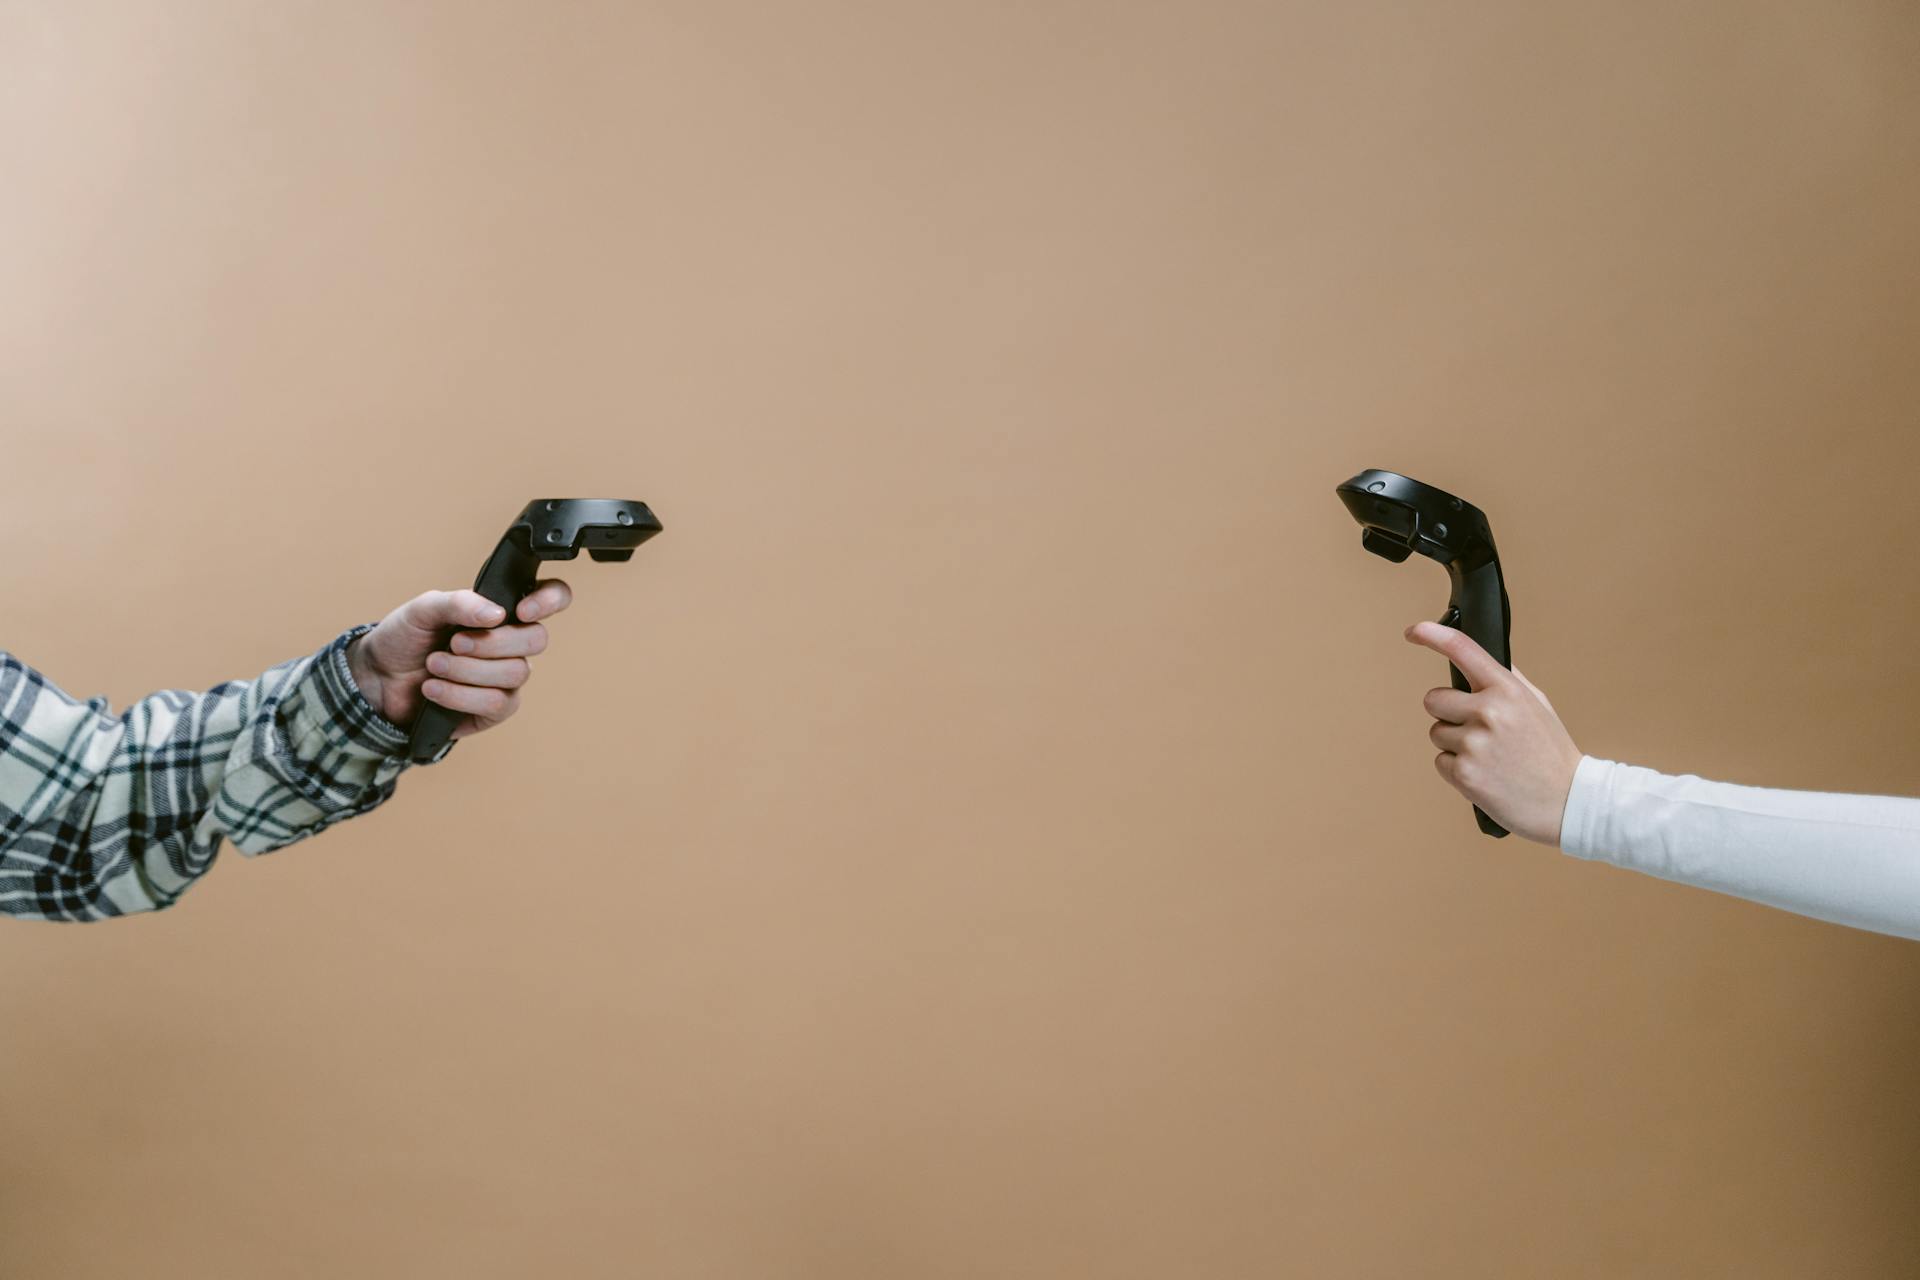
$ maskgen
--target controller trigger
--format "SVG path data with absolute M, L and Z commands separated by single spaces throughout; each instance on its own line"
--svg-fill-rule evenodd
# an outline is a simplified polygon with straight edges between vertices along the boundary
M 1412 544 L 1401 541 L 1382 530 L 1370 526 L 1363 528 L 1362 543 L 1365 549 L 1394 563 L 1400 563 L 1408 559 L 1412 552 Z
M 1463 616 L 1457 607 L 1450 606 L 1438 621 L 1440 625 L 1458 629 Z

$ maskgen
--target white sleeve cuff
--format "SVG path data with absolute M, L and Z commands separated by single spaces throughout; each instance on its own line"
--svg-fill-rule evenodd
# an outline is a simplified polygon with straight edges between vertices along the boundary
M 1612 800 L 1612 792 L 1619 767 L 1616 762 L 1583 755 L 1577 767 L 1563 813 L 1560 835 L 1560 847 L 1566 854 L 1590 860 L 1607 852 L 1603 836 Z

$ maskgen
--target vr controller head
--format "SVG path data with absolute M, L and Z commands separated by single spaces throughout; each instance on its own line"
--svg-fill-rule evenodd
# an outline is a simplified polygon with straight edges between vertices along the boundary
M 631 559 L 634 549 L 662 530 L 662 525 L 645 503 L 635 500 L 589 499 L 545 499 L 532 501 L 509 527 L 505 536 L 519 543 L 524 550 L 539 560 L 572 560 L 584 549 L 594 561 L 621 562 Z
M 1352 516 L 1363 526 L 1362 547 L 1394 563 L 1404 562 L 1415 550 L 1439 563 L 1471 568 L 1494 558 L 1495 550 L 1489 523 L 1481 510 L 1457 497 L 1394 472 L 1369 469 L 1338 486 L 1336 492 Z

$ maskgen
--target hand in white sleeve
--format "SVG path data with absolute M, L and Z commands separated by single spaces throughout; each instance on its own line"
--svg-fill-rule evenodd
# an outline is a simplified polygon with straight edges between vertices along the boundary
M 1508 670 L 1464 632 L 1429 621 L 1407 628 L 1406 639 L 1438 651 L 1469 679 L 1471 693 L 1446 687 L 1429 690 L 1422 703 L 1434 720 L 1428 737 L 1440 751 L 1434 763 L 1442 777 L 1509 831 L 1544 844 L 1557 841 L 1568 790 L 1581 755 L 1548 701 L 1518 670 Z
M 1514 833 L 1562 848 L 1567 853 L 1843 925 L 1920 939 L 1920 798 L 1767 789 L 1663 773 L 1580 754 L 1546 697 L 1516 670 L 1509 672 L 1462 632 L 1424 621 L 1407 630 L 1407 639 L 1440 651 L 1469 678 L 1472 693 L 1437 688 L 1426 695 L 1438 770 L 1454 787 Z

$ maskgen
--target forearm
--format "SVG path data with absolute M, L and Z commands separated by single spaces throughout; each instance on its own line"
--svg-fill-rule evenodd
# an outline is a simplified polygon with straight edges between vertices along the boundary
M 1840 924 L 1910 938 L 1920 938 L 1920 799 L 1771 789 L 1704 780 L 1694 775 L 1676 776 L 1587 756 L 1580 760 L 1562 819 L 1560 845 L 1565 852 Z
M 169 906 L 210 867 L 223 837 L 248 855 L 279 848 L 385 801 L 404 767 L 404 732 L 375 713 L 356 688 L 345 658 L 346 645 L 366 628 L 354 628 L 311 655 L 274 667 L 255 680 L 226 682 L 200 694 L 165 690 L 142 699 L 115 718 L 102 698 L 79 703 L 9 656 L 0 672 L 0 913 L 70 920 L 92 919 Z

